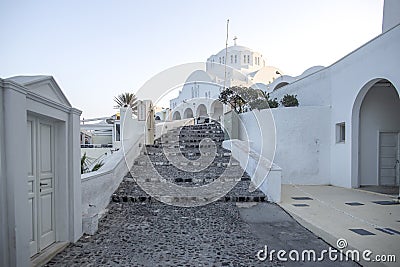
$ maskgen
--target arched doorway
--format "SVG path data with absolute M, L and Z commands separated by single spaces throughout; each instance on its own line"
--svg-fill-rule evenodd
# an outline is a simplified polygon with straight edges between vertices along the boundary
M 204 104 L 200 104 L 197 109 L 196 116 L 197 117 L 207 117 L 207 109 L 205 105 Z
M 181 120 L 181 115 L 179 111 L 175 111 L 173 114 L 173 120 Z
M 385 79 L 374 79 L 366 84 L 360 91 L 353 106 L 352 125 L 352 184 L 356 186 L 371 185 L 398 185 L 400 168 L 399 164 L 400 144 L 400 101 L 398 91 L 391 82 Z
M 223 113 L 223 104 L 219 100 L 215 100 L 212 105 L 211 108 L 212 114 L 212 118 L 216 120 L 218 120 L 222 117 Z
M 184 119 L 191 118 L 193 118 L 193 110 L 190 108 L 186 108 L 186 110 L 184 112 Z

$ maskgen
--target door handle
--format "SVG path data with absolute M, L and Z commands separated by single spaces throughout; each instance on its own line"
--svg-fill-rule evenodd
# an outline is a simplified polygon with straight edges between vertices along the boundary
M 40 186 L 47 186 L 49 184 L 45 183 L 40 183 Z

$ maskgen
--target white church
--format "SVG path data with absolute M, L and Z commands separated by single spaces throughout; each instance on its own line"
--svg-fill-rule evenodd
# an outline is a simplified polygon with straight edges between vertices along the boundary
M 208 58 L 205 66 L 205 70 L 197 70 L 192 72 L 187 79 L 177 97 L 170 100 L 170 108 L 173 120 L 185 119 L 196 117 L 209 117 L 216 120 L 220 120 L 227 107 L 223 105 L 217 100 L 221 91 L 224 87 L 239 86 L 258 88 L 266 90 L 268 84 L 272 83 L 275 79 L 281 76 L 281 71 L 274 67 L 266 65 L 266 59 L 263 55 L 244 46 L 237 45 L 237 36 L 234 39 L 234 45 L 226 48 Z

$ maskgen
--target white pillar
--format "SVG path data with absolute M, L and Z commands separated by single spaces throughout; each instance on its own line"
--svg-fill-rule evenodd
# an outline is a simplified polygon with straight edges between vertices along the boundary
M 73 243 L 78 240 L 82 234 L 82 204 L 81 181 L 81 169 L 80 160 L 81 156 L 79 139 L 80 137 L 80 119 L 81 111 L 74 108 L 71 108 L 69 116 L 69 125 L 68 129 L 69 135 L 68 156 L 69 166 L 69 196 L 72 198 L 69 200 L 70 206 L 70 221 L 69 225 L 72 226 L 69 238 Z
M 30 226 L 28 218 L 29 211 L 28 202 L 27 171 L 27 139 L 26 141 L 27 132 L 26 90 L 5 81 L 3 90 L 4 126 L 4 140 L 8 140 L 4 144 L 4 159 L 6 186 L 6 200 L 7 210 L 6 223 L 8 231 L 6 241 L 8 248 L 8 266 L 30 266 L 29 241 L 29 228 Z M 5 241 L 1 239 L 1 244 Z

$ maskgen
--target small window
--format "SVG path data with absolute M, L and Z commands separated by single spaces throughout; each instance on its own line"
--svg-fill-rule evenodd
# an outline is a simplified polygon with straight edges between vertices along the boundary
M 344 143 L 345 141 L 345 123 L 344 122 L 336 124 L 336 143 Z
M 115 141 L 120 141 L 120 124 L 115 124 L 115 131 L 116 129 L 115 136 Z
M 246 63 L 246 55 L 244 55 L 244 63 Z
M 247 63 L 251 64 L 250 63 L 250 55 L 247 55 Z
M 235 63 L 237 63 L 237 55 L 235 55 Z
M 230 62 L 233 63 L 233 55 L 230 56 L 231 60 Z

